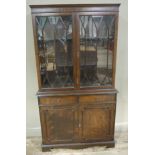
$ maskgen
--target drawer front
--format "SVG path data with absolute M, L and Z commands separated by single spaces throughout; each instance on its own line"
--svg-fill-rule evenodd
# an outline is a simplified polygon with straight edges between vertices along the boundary
M 82 103 L 94 103 L 103 102 L 101 103 L 106 102 L 115 102 L 116 100 L 116 96 L 114 95 L 88 95 L 86 96 L 80 96 L 79 98 L 79 102 Z
M 69 104 L 73 104 L 77 103 L 77 97 L 75 96 L 64 96 L 62 97 L 43 97 L 39 98 L 39 103 L 43 105 L 50 105 L 53 104 L 51 105 L 57 104 L 55 105 Z

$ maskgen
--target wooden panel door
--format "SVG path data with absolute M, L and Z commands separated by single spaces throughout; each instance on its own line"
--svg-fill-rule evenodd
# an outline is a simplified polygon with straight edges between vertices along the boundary
M 40 107 L 41 118 L 42 128 L 43 144 L 50 144 L 63 143 L 72 142 L 74 141 L 75 129 L 75 125 L 77 118 L 77 111 L 75 106 L 70 106 L 72 105 L 67 106 L 67 105 L 65 106 L 58 106 L 52 107 L 54 106 L 46 107 Z
M 115 111 L 115 105 L 116 104 L 112 103 L 94 104 L 96 103 L 92 104 L 88 104 L 83 106 L 81 106 L 81 137 L 83 141 L 92 141 L 113 140 L 114 127 Z

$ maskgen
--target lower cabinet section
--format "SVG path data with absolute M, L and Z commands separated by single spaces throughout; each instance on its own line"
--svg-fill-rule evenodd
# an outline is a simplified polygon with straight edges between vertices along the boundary
M 42 132 L 42 144 L 43 151 L 47 150 L 51 148 L 59 147 L 80 148 L 96 145 L 105 145 L 109 147 L 114 146 L 114 131 L 115 113 L 116 99 L 115 95 L 98 95 L 94 96 L 90 96 L 91 100 L 85 99 L 90 97 L 88 96 L 79 96 L 57 97 L 45 97 L 39 98 L 40 115 Z

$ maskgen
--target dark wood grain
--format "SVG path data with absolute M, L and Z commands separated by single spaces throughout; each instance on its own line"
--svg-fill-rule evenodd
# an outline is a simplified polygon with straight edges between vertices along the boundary
M 37 92 L 37 96 L 40 97 L 56 96 L 63 96 L 70 95 L 74 95 L 78 96 L 76 95 L 82 95 L 80 96 L 85 95 L 91 95 L 104 94 L 102 95 L 106 94 L 109 95 L 113 94 L 117 94 L 119 92 L 115 89 L 98 89 L 94 88 L 96 89 L 83 89 L 79 90 L 81 89 L 77 90 L 61 90 L 57 91 L 51 90 L 40 90 Z
M 115 145 L 115 141 L 113 139 L 112 141 L 108 141 L 96 142 L 92 142 L 78 143 L 74 143 L 60 144 L 52 144 L 48 145 L 42 144 L 42 151 L 50 151 L 50 149 L 55 148 L 68 148 L 77 149 L 90 147 L 95 146 L 106 146 L 107 148 L 112 147 L 116 146 Z
M 113 89 L 115 86 L 115 80 L 116 66 L 116 60 L 117 48 L 117 44 L 118 30 L 118 14 L 115 14 L 115 32 L 114 45 L 113 59 L 113 64 L 112 69 L 113 67 L 112 78 L 113 80 L 112 81 Z
M 82 117 L 81 126 L 82 133 L 81 138 L 86 142 L 95 141 L 99 141 L 112 140 L 113 138 L 113 136 L 111 132 L 111 123 L 110 123 L 112 120 L 113 119 L 112 116 L 114 112 L 114 104 L 101 104 L 99 105 L 87 105 L 83 106 L 82 112 L 81 113 Z
M 39 89 L 37 93 L 39 109 L 41 126 L 42 136 L 42 151 L 48 151 L 52 148 L 83 148 L 91 146 L 101 146 L 114 147 L 115 145 L 114 137 L 115 123 L 117 96 L 118 91 L 115 88 L 116 57 L 117 45 L 118 23 L 119 4 L 80 4 L 76 5 L 70 4 L 65 4 L 61 5 L 31 5 L 33 28 L 36 61 L 38 81 Z M 37 29 L 35 21 L 36 16 L 52 16 L 59 15 L 63 16 L 68 15 L 72 16 L 72 33 L 73 71 L 74 87 L 66 88 L 45 88 L 42 86 L 40 72 L 40 62 L 38 45 L 37 38 Z M 113 52 L 112 59 L 112 86 L 80 87 L 80 26 L 79 15 L 94 15 L 98 16 L 102 15 L 105 16 L 111 15 L 115 16 L 115 28 L 114 45 L 109 46 Z
M 32 12 L 33 13 L 43 13 L 58 12 L 58 13 L 65 12 L 118 12 L 119 10 L 118 11 L 120 4 L 81 4 L 77 5 L 76 3 L 76 5 L 72 4 L 71 5 L 67 4 L 65 6 L 65 4 L 63 5 L 30 5 Z
M 40 69 L 40 61 L 38 53 L 38 48 L 37 37 L 37 33 L 35 20 L 35 16 L 33 15 L 32 14 L 32 19 L 33 29 L 34 41 L 35 51 L 36 65 L 37 70 L 38 84 L 40 90 L 41 88 L 41 84 Z

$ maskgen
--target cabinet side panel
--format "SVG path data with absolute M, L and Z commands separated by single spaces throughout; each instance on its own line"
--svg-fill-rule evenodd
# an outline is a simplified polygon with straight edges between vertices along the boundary
M 37 70 L 38 84 L 40 90 L 41 86 L 41 79 L 40 74 L 41 76 L 40 71 L 40 64 L 39 57 L 38 53 L 39 53 L 38 49 L 37 36 L 36 26 L 35 19 L 35 15 L 32 15 L 33 30 L 34 42 L 35 47 L 35 51 L 36 65 Z
M 113 88 L 115 88 L 115 81 L 116 67 L 116 63 L 117 49 L 117 42 L 118 38 L 117 40 L 118 36 L 118 13 L 116 13 L 115 18 L 115 32 L 114 45 L 113 59 L 113 71 L 112 75 L 113 79 L 112 77 L 113 81 L 112 82 Z

